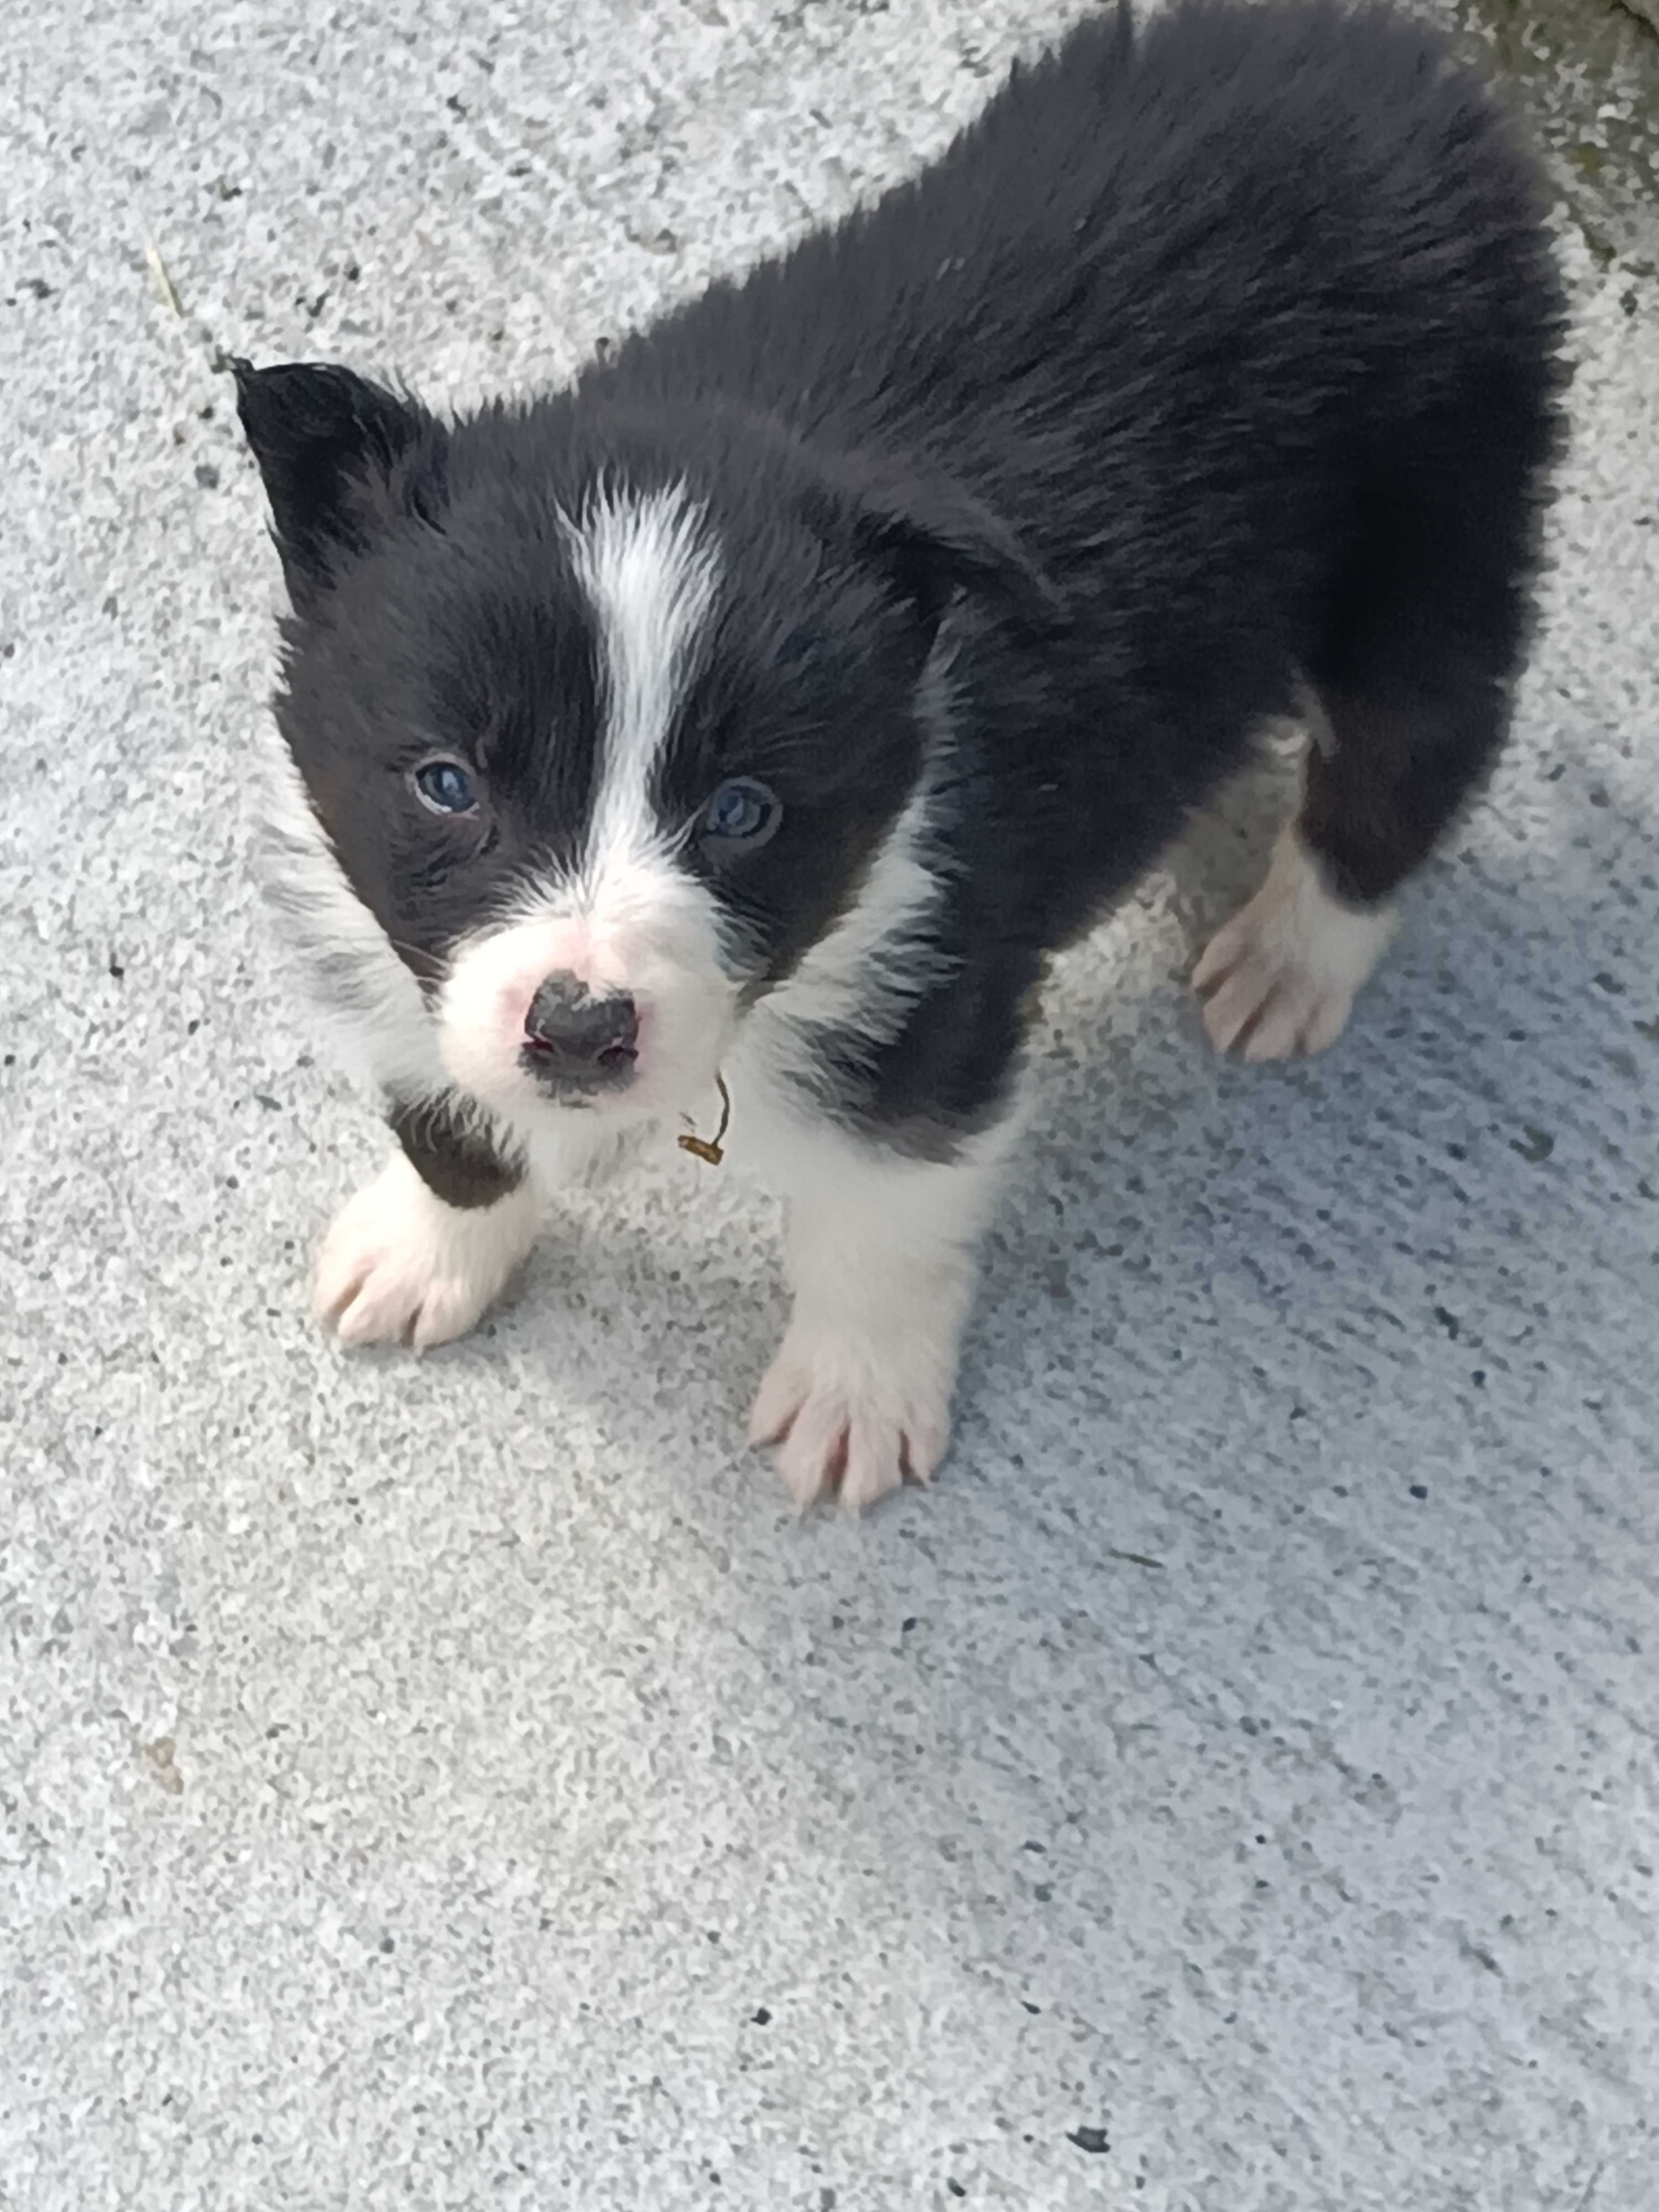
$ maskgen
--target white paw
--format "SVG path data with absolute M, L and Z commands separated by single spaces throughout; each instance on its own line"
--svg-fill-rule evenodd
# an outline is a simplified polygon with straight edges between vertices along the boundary
M 463 1334 L 477 1322 L 530 1248 L 538 1224 L 538 1202 L 528 1182 L 489 1206 L 459 1210 L 438 1200 L 399 1151 L 377 1179 L 347 1202 L 331 1226 L 318 1257 L 314 1295 L 315 1310 L 346 1345 L 404 1342 L 419 1351 Z
M 1223 1054 L 1237 1048 L 1248 1062 L 1323 1051 L 1341 1035 L 1358 991 L 1372 972 L 1393 934 L 1395 919 L 1390 910 L 1358 911 L 1338 902 L 1323 887 L 1317 866 L 1292 827 L 1280 834 L 1266 880 L 1254 897 L 1212 939 L 1193 974 L 1193 986 L 1204 1000 L 1203 1022 L 1212 1043 Z
M 777 1468 L 796 1506 L 804 1512 L 821 1499 L 838 1495 L 844 1511 L 855 1515 L 910 1480 L 928 1482 L 946 1447 L 954 1358 L 919 1342 L 884 1346 L 793 1322 L 755 1399 L 748 1433 L 751 1445 L 778 1444 Z

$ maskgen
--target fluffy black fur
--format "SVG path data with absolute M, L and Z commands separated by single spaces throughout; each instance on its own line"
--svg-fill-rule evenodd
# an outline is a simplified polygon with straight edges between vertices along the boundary
M 939 832 L 947 887 L 936 923 L 940 976 L 895 1040 L 821 1036 L 821 1075 L 837 1111 L 865 1127 L 936 1145 L 996 1111 L 1042 955 L 1085 928 L 1243 756 L 1252 728 L 1313 685 L 1335 742 L 1311 764 L 1304 828 L 1346 897 L 1380 900 L 1420 861 L 1494 757 L 1524 641 L 1540 496 L 1557 435 L 1562 305 L 1533 167 L 1486 94 L 1429 31 L 1371 7 L 1182 0 L 1134 36 L 1127 15 L 1091 21 L 1011 82 L 937 165 L 860 214 L 659 321 L 558 394 L 447 424 L 338 370 L 241 372 L 243 417 L 265 474 L 294 602 L 282 726 L 349 875 L 405 957 L 426 971 L 525 866 L 578 837 L 595 776 L 594 644 L 556 527 L 603 473 L 642 488 L 684 481 L 709 510 L 726 570 L 719 619 L 663 770 L 659 811 L 692 814 L 722 774 L 759 774 L 784 798 L 786 828 L 720 890 L 746 927 L 754 989 L 775 984 L 845 904 L 919 775 L 926 734 L 916 686 L 945 623 L 952 765 Z M 389 775 L 433 743 L 487 747 L 497 804 L 488 850 L 392 800 Z

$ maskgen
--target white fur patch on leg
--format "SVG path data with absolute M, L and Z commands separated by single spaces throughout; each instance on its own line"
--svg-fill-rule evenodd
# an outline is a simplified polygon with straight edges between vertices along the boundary
M 1392 909 L 1359 911 L 1341 904 L 1324 888 L 1317 862 L 1291 823 L 1280 834 L 1266 879 L 1254 897 L 1212 939 L 1194 972 L 1193 986 L 1203 1000 L 1204 1024 L 1218 1052 L 1238 1049 L 1249 1062 L 1325 1050 L 1342 1033 L 1356 994 L 1376 966 L 1397 926 Z
M 755 1400 L 749 1431 L 751 1443 L 778 1445 L 777 1467 L 800 1510 L 837 1493 L 844 1510 L 855 1515 L 909 1479 L 927 1482 L 945 1451 L 960 1344 L 976 1279 L 975 1247 L 994 1199 L 1007 1146 L 1005 1131 L 979 1140 L 962 1160 L 947 1164 L 917 1161 L 863 1146 L 830 1129 L 799 1129 L 787 1178 L 793 1194 L 787 1259 L 795 1301 L 792 1322 Z
M 346 1203 L 329 1230 L 319 1253 L 315 1279 L 315 1310 L 346 1345 L 404 1342 L 420 1351 L 466 1333 L 495 1299 L 533 1243 L 539 1218 L 539 1200 L 529 1180 L 488 1206 L 460 1210 L 437 1198 L 399 1150 L 375 1180 Z

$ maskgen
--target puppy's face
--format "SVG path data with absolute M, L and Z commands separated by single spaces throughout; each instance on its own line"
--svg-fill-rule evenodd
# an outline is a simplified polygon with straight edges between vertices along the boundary
M 239 371 L 242 416 L 265 477 L 293 605 L 277 720 L 314 821 L 357 902 L 418 985 L 445 1074 L 464 1091 L 521 1126 L 574 1111 L 636 1120 L 679 1110 L 705 1091 L 748 1005 L 780 983 L 850 902 L 917 781 L 924 751 L 915 695 L 957 566 L 974 556 L 948 541 L 975 533 L 954 512 L 933 533 L 894 514 L 891 497 L 828 483 L 778 439 L 713 426 L 671 458 L 664 426 L 580 419 L 566 402 L 513 416 L 498 410 L 448 427 L 337 370 Z

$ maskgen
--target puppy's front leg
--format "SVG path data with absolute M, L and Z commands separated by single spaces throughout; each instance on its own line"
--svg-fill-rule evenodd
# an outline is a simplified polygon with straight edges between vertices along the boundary
M 921 1159 L 824 1128 L 798 1133 L 790 1147 L 787 1268 L 794 1300 L 791 1325 L 754 1401 L 750 1442 L 778 1444 L 779 1471 L 802 1510 L 836 1491 L 849 1513 L 870 1505 L 909 1477 L 927 1482 L 945 1452 L 960 1343 L 977 1275 L 975 1247 L 997 1194 L 1009 1131 L 972 1138 L 951 1160 Z
M 337 1217 L 321 1247 L 314 1284 L 316 1311 L 349 1345 L 404 1341 L 421 1350 L 466 1333 L 494 1300 L 532 1246 L 541 1207 L 525 1157 L 456 1093 L 443 1097 L 391 1103 L 387 1115 L 399 1145 L 378 1177 L 348 1202 Z

